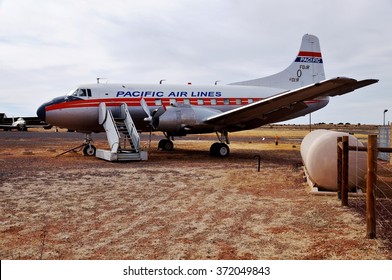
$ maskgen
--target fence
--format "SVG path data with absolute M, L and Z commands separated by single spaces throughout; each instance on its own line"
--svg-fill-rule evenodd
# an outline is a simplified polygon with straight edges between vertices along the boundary
M 365 215 L 366 219 L 366 234 L 367 238 L 376 238 L 376 232 L 389 242 L 389 246 L 392 246 L 392 168 L 387 162 L 377 161 L 377 152 L 392 153 L 392 148 L 387 148 L 377 147 L 377 135 L 368 135 L 368 147 L 349 146 L 348 140 L 348 136 L 338 137 L 337 142 L 338 164 L 337 162 L 338 170 L 338 196 L 342 202 L 342 206 L 356 207 L 357 210 Z M 366 196 L 362 196 L 358 195 L 354 197 L 350 198 L 350 205 L 348 192 L 349 178 L 348 174 L 349 150 L 353 150 L 358 152 L 367 151 L 366 186 L 357 186 L 356 192 L 359 193 L 361 189 L 366 192 Z

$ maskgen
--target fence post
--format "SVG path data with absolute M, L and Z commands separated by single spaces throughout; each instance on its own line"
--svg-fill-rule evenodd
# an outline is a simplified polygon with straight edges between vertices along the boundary
M 347 136 L 343 136 L 342 139 L 342 145 L 343 149 L 342 154 L 342 183 L 341 194 L 342 206 L 348 206 L 348 173 L 349 153 L 349 137 Z
M 342 142 L 342 137 L 337 137 L 337 185 L 338 199 L 341 200 L 341 196 L 342 180 L 342 150 L 340 146 L 339 145 L 340 142 Z
M 374 188 L 377 182 L 376 171 L 377 173 L 377 135 L 368 135 L 368 147 L 367 168 L 367 172 L 366 195 L 366 216 L 367 232 L 366 236 L 368 239 L 372 239 L 376 238 L 376 229 L 375 206 L 375 190 Z

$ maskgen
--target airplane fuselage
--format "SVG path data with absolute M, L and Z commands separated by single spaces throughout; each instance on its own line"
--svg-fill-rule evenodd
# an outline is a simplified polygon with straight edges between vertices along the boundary
M 173 135 L 183 135 L 195 133 L 207 133 L 215 131 L 219 131 L 219 127 L 206 124 L 203 120 L 213 115 L 224 112 L 247 105 L 283 92 L 283 89 L 266 87 L 226 85 L 204 86 L 185 85 L 153 84 L 88 84 L 79 86 L 76 90 L 71 91 L 68 95 L 56 98 L 44 104 L 38 109 L 37 114 L 48 123 L 60 127 L 85 132 L 98 132 L 104 130 L 98 122 L 98 108 L 100 103 L 104 102 L 116 118 L 119 113 L 119 106 L 123 103 L 127 104 L 132 117 L 138 130 L 143 131 L 150 131 L 149 125 L 145 120 L 146 114 L 140 104 L 141 98 L 145 100 L 152 113 L 160 107 L 170 108 L 181 107 L 182 115 L 177 118 L 183 118 L 191 121 L 192 126 L 184 130 L 166 127 L 162 124 L 161 130 Z M 300 111 L 296 111 L 291 114 L 277 115 L 273 121 L 269 120 L 268 123 L 283 121 L 305 115 L 328 105 L 329 97 L 323 97 L 305 102 L 307 107 Z M 261 115 L 259 120 L 248 124 L 243 124 L 239 127 L 234 127 L 228 130 L 233 131 L 254 128 L 266 124 Z M 170 118 L 176 118 L 176 114 L 174 112 Z M 195 115 L 199 116 L 194 120 L 190 119 Z

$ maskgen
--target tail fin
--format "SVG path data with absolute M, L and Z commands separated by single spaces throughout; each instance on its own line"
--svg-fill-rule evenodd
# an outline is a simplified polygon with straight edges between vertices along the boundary
M 325 76 L 320 46 L 318 38 L 313 35 L 305 34 L 303 37 L 299 52 L 293 63 L 283 71 L 273 75 L 257 79 L 233 83 L 230 85 L 258 86 L 262 86 L 286 89 L 289 90 L 294 89 L 325 80 Z

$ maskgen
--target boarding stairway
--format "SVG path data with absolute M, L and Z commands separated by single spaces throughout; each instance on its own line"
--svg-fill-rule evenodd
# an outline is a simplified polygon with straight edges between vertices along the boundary
M 107 108 L 105 103 L 100 103 L 99 108 L 99 124 L 103 126 L 105 130 L 109 144 L 110 150 L 96 149 L 96 157 L 109 161 L 132 161 L 147 160 L 147 152 L 140 149 L 140 138 L 128 109 L 127 103 L 121 103 L 119 114 L 114 118 L 111 110 Z

